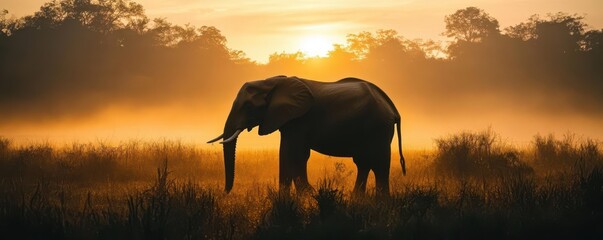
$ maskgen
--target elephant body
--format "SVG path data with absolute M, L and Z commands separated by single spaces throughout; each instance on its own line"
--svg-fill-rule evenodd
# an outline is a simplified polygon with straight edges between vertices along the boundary
M 328 155 L 342 157 L 352 157 L 358 169 L 354 192 L 364 193 L 369 171 L 373 171 L 375 175 L 377 192 L 381 194 L 389 194 L 390 145 L 394 132 L 394 124 L 398 127 L 398 144 L 400 152 L 400 160 L 405 174 L 404 158 L 401 151 L 400 132 L 400 116 L 393 103 L 385 93 L 372 83 L 356 78 L 347 78 L 331 83 L 314 81 L 295 77 L 278 76 L 264 80 L 246 83 L 239 91 L 225 125 L 224 134 L 212 141 L 220 140 L 224 135 L 224 154 L 226 170 L 226 191 L 230 191 L 234 177 L 234 146 L 241 129 L 250 129 L 259 125 L 259 135 L 266 135 L 278 129 L 281 133 L 279 157 L 279 184 L 282 190 L 290 189 L 292 181 L 299 192 L 311 189 L 307 176 L 307 163 L 311 150 Z
M 309 147 L 318 152 L 328 155 L 342 157 L 353 157 L 366 150 L 365 147 L 380 142 L 389 145 L 393 135 L 393 126 L 399 118 L 397 111 L 388 101 L 388 97 L 372 84 L 358 79 L 348 78 L 332 83 L 327 83 L 308 80 L 300 80 L 308 85 L 315 98 L 314 107 L 305 115 L 290 124 L 304 125 L 307 129 Z M 288 126 L 284 126 L 280 131 L 287 130 Z

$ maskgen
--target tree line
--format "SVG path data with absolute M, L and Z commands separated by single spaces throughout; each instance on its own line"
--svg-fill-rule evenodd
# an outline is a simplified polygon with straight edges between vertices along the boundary
M 444 17 L 445 29 L 443 33 L 451 41 L 447 44 L 424 39 L 407 39 L 393 29 L 348 34 L 345 44 L 336 44 L 326 57 L 308 57 L 301 53 L 273 53 L 266 64 L 257 63 L 246 57 L 244 51 L 228 48 L 226 37 L 215 26 L 174 25 L 163 18 L 149 19 L 141 4 L 128 0 L 55 0 L 44 4 L 34 14 L 20 18 L 12 18 L 6 10 L 0 12 L 0 114 L 4 121 L 86 115 L 112 105 L 138 107 L 177 103 L 199 102 L 208 105 L 243 82 L 283 74 L 330 81 L 349 76 L 361 77 L 378 83 L 393 93 L 396 99 L 426 108 L 453 111 L 460 108 L 479 110 L 475 103 L 484 103 L 490 108 L 520 105 L 547 113 L 577 113 L 601 116 L 603 107 L 603 29 L 590 30 L 582 16 L 556 12 L 545 16 L 534 15 L 525 21 L 501 30 L 498 21 L 483 10 L 475 7 L 467 7 Z

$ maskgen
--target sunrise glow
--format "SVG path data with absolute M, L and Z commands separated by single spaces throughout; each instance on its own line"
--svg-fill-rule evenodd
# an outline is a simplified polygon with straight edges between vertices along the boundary
M 312 35 L 314 36 L 309 36 L 301 38 L 299 43 L 300 51 L 309 57 L 323 57 L 327 56 L 329 51 L 333 49 L 333 42 L 326 37 L 321 35 Z

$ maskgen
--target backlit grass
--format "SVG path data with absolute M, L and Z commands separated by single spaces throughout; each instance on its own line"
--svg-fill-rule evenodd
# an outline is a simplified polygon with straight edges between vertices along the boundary
M 494 238 L 590 238 L 603 236 L 603 155 L 598 141 L 573 137 L 536 136 L 530 145 L 517 147 L 507 145 L 491 131 L 461 133 L 436 140 L 437 148 L 432 151 L 405 151 L 409 175 L 403 178 L 398 161 L 392 161 L 390 198 L 374 197 L 374 181 L 371 173 L 367 196 L 351 194 L 357 170 L 351 160 L 324 156 L 313 152 L 309 164 L 309 179 L 316 191 L 308 194 L 278 192 L 278 150 L 238 151 L 234 190 L 229 194 L 223 194 L 223 165 L 221 152 L 189 144 L 171 141 L 144 142 L 134 141 L 113 145 L 98 143 L 76 143 L 64 146 L 54 146 L 48 143 L 17 146 L 8 139 L 0 138 L 0 230 L 7 239 L 174 239 L 310 239 L 333 238 L 355 239 Z

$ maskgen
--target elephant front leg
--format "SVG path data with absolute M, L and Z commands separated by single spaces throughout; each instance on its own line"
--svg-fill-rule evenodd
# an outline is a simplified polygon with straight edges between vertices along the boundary
M 281 191 L 290 192 L 290 189 L 292 181 L 292 175 L 290 169 L 290 167 L 286 159 L 288 158 L 284 157 L 283 158 L 282 149 L 281 147 L 281 152 L 279 158 L 279 190 Z
M 281 189 L 285 191 L 289 191 L 292 182 L 294 181 L 297 192 L 305 192 L 313 190 L 308 181 L 307 174 L 307 162 L 310 154 L 310 150 L 305 143 L 298 138 L 289 136 L 282 134 L 279 156 L 279 184 Z
M 301 159 L 301 160 L 296 161 L 294 165 L 293 178 L 293 182 L 295 185 L 296 191 L 298 194 L 307 193 L 312 193 L 314 190 L 310 184 L 309 183 L 307 176 L 307 157 L 306 160 Z

